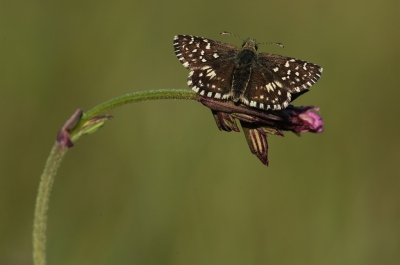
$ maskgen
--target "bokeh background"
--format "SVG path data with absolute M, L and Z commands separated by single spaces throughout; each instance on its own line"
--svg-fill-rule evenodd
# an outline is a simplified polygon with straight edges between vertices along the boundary
M 48 264 L 231 264 L 400 264 L 400 112 L 398 107 L 400 67 L 400 2 L 391 0 L 285 1 L 134 1 L 40 1 L 0 0 L 0 265 L 31 265 L 31 236 L 34 205 L 40 175 L 59 128 L 78 106 L 86 110 L 113 97 L 136 91 L 167 88 L 185 88 L 188 71 L 178 62 L 173 51 L 172 40 L 175 34 L 191 34 L 240 45 L 241 40 L 218 34 L 224 30 L 260 41 L 277 41 L 285 43 L 285 50 L 273 45 L 261 45 L 260 51 L 292 56 L 319 64 L 325 69 L 322 77 L 309 93 L 295 101 L 296 105 L 317 105 L 326 124 L 323 134 L 303 134 L 300 138 L 288 132 L 284 137 L 269 136 L 270 167 L 264 167 L 249 150 L 243 134 L 218 131 L 210 111 L 197 102 L 168 100 L 137 103 L 113 110 L 114 119 L 95 134 L 81 138 L 66 156 L 55 182 L 50 204 L 48 230 Z

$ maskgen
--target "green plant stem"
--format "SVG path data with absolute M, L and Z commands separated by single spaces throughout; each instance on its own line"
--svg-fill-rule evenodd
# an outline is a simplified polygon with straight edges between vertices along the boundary
M 66 153 L 69 148 L 66 143 L 65 136 L 75 142 L 80 138 L 80 131 L 86 122 L 114 108 L 135 102 L 150 100 L 169 99 L 198 100 L 197 94 L 190 90 L 172 89 L 161 89 L 159 90 L 154 90 L 141 92 L 137 92 L 121 96 L 105 102 L 84 113 L 72 130 L 69 125 L 74 124 L 74 116 L 62 127 L 63 137 L 58 137 L 60 140 L 55 143 L 48 158 L 43 172 L 41 176 L 37 196 L 34 216 L 33 233 L 33 260 L 35 265 L 46 265 L 46 239 L 47 213 L 49 206 L 50 195 L 52 186 L 59 167 Z
M 90 119 L 94 117 L 112 109 L 116 107 L 135 102 L 145 101 L 149 100 L 172 99 L 197 100 L 198 96 L 195 92 L 185 89 L 161 89 L 157 90 L 152 90 L 132 93 L 117 97 L 107 101 L 93 108 L 85 113 L 85 118 Z
M 49 206 L 49 202 L 51 190 L 54 180 L 55 176 L 63 158 L 69 148 L 56 142 L 53 147 L 49 156 L 46 163 L 45 168 L 41 176 L 38 191 L 34 216 L 33 239 L 33 259 L 35 265 L 46 265 L 46 238 L 47 216 L 47 211 Z

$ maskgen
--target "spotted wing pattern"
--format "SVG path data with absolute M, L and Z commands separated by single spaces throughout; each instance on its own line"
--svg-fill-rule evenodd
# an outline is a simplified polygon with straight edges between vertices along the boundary
M 244 93 L 240 97 L 241 102 L 252 107 L 263 109 L 277 110 L 286 108 L 294 95 L 308 89 L 321 78 L 322 68 L 312 63 L 288 57 L 266 53 L 260 53 L 251 58 L 251 63 L 245 65 L 251 68 L 249 71 L 245 70 L 242 72 L 251 73 L 246 75 L 247 79 L 240 81 L 246 84 Z M 174 37 L 174 46 L 176 55 L 180 62 L 187 68 L 191 70 L 187 82 L 189 86 L 197 93 L 201 95 L 218 99 L 229 99 L 233 97 L 232 84 L 234 77 L 241 79 L 240 72 L 234 69 L 242 69 L 242 62 L 245 61 L 248 51 L 240 50 L 236 46 L 200 37 L 188 35 L 179 35 Z M 245 43 L 255 47 L 254 51 L 257 49 L 255 41 L 249 38 Z
M 259 53 L 258 56 L 257 64 L 265 69 L 265 71 L 271 72 L 274 76 L 276 81 L 280 82 L 289 92 L 293 93 L 297 93 L 312 86 L 312 85 L 316 83 L 321 76 L 323 69 L 319 66 L 315 64 L 305 61 L 297 59 L 274 54 L 264 53 Z
M 322 68 L 312 63 L 288 57 L 273 54 L 263 53 L 259 53 L 252 67 L 252 74 L 246 91 L 244 96 L 248 101 L 248 106 L 255 107 L 262 109 L 268 109 L 277 110 L 286 108 L 291 100 L 292 94 L 296 94 L 307 89 L 317 82 L 321 76 Z
M 226 98 L 230 91 L 234 67 L 235 67 L 234 60 L 239 50 L 236 46 L 195 36 L 185 35 L 177 35 L 174 39 L 175 54 L 183 66 L 191 70 L 187 82 L 189 86 L 196 92 L 203 96 L 212 97 L 217 99 Z

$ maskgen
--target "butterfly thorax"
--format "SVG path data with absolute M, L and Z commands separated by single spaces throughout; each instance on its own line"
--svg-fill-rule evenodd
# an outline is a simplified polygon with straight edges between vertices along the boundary
M 245 92 L 249 82 L 251 75 L 252 69 L 252 65 L 255 61 L 257 57 L 256 49 L 257 49 L 256 43 L 254 39 L 248 38 L 246 42 L 243 43 L 242 50 L 237 54 L 236 66 L 233 73 L 232 86 L 232 94 L 231 94 L 233 102 L 237 102 L 240 100 L 245 100 L 243 96 Z

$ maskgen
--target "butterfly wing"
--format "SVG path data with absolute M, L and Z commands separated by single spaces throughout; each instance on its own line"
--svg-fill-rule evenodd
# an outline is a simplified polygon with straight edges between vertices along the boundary
M 248 106 L 257 107 L 263 109 L 270 109 L 274 110 L 286 108 L 291 100 L 291 94 L 296 94 L 307 89 L 317 82 L 321 75 L 323 69 L 317 65 L 312 63 L 289 57 L 274 54 L 264 53 L 259 53 L 257 58 L 252 67 L 252 75 L 244 97 L 248 99 Z
M 267 109 L 276 110 L 283 109 L 287 107 L 291 99 L 291 95 L 289 91 L 285 89 L 282 83 L 278 81 L 274 75 L 270 71 L 266 71 L 265 67 L 255 64 L 252 68 L 251 72 L 251 76 L 246 90 L 243 99 L 240 100 L 248 106 L 269 110 Z
M 292 93 L 297 93 L 312 86 L 318 81 L 321 76 L 323 69 L 319 66 L 315 64 L 305 61 L 294 58 L 273 54 L 264 53 L 258 53 L 258 59 L 257 64 L 261 67 L 273 74 L 275 78 L 278 82 L 282 83 L 283 87 Z
M 200 37 L 188 35 L 179 35 L 174 37 L 174 43 L 175 53 L 180 62 L 187 68 L 191 70 L 188 79 L 188 85 L 197 93 L 203 96 L 212 97 L 218 99 L 224 99 L 229 97 L 232 81 L 233 73 L 235 66 L 235 59 L 239 50 L 236 46 L 217 41 L 215 41 Z

